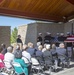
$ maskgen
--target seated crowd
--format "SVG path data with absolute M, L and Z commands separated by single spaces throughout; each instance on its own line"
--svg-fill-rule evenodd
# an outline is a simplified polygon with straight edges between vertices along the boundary
M 45 44 L 44 47 L 41 45 L 42 44 L 38 42 L 36 47 L 34 47 L 33 43 L 29 42 L 28 45 L 24 44 L 22 49 L 21 51 L 20 46 L 18 43 L 15 50 L 13 50 L 13 46 L 9 46 L 6 50 L 6 47 L 3 48 L 1 44 L 0 51 L 0 68 L 5 67 L 9 68 L 9 70 L 12 66 L 12 62 L 17 62 L 21 65 L 22 69 L 20 68 L 14 67 L 16 71 L 16 72 L 20 73 L 24 72 L 26 74 L 24 75 L 29 75 L 31 71 L 32 62 L 31 59 L 33 57 L 37 58 L 37 59 L 40 63 L 44 62 L 42 63 L 46 64 L 46 66 L 50 65 L 55 64 L 57 70 L 57 66 L 60 66 L 61 61 L 63 65 L 66 60 L 67 56 L 67 54 L 64 43 L 60 43 L 58 49 L 55 44 L 49 45 L 51 44 Z M 41 58 L 39 61 L 38 57 L 42 57 Z M 3 45 L 5 45 L 4 43 Z M 8 63 L 9 61 L 9 65 Z M 23 72 L 22 70 L 23 68 Z M 2 61 L 4 62 L 1 62 Z

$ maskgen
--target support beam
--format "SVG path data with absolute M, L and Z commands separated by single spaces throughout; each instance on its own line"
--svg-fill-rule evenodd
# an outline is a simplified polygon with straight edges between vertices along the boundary
M 68 2 L 74 5 L 74 0 L 67 0 Z
M 74 15 L 70 16 L 67 18 L 69 20 L 74 19 Z
M 55 16 L 51 15 L 53 16 L 49 15 L 37 14 L 35 13 L 23 12 L 12 10 L 7 9 L 3 8 L 0 8 L 0 14 L 3 15 L 11 16 L 18 17 L 27 18 L 32 19 L 43 20 L 50 21 L 54 21 L 59 22 L 57 21 L 63 22 L 63 18 L 58 16 Z

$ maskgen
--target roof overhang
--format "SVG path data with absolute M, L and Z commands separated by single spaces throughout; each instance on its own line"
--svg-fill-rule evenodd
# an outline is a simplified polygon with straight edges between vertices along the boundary
M 73 6 L 74 2 L 73 0 L 47 0 L 49 1 L 43 0 L 0 0 L 0 15 L 4 15 L 9 16 L 19 17 L 33 19 L 41 20 L 50 21 L 61 22 L 65 22 L 69 20 L 70 19 L 74 18 L 74 4 Z

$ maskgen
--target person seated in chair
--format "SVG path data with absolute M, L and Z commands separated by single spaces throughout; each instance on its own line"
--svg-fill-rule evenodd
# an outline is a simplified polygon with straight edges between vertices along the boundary
M 18 63 L 22 66 L 20 67 L 18 67 L 14 66 L 16 72 L 20 74 L 22 74 L 22 73 L 26 75 L 28 75 L 28 66 L 24 61 L 24 60 L 20 58 L 22 58 L 21 54 L 22 55 L 21 51 L 19 55 L 17 51 L 15 54 L 15 57 L 14 62 Z
M 43 60 L 43 52 L 42 51 L 43 47 L 44 46 L 40 45 L 39 44 L 38 49 L 36 52 L 36 57 L 40 64 L 43 63 L 44 63 Z
M 2 53 L 3 49 L 1 47 L 0 49 L 0 68 L 3 68 L 4 66 L 3 59 L 4 61 L 4 55 Z
M 25 63 L 29 65 L 28 67 L 28 71 L 30 75 L 31 69 L 32 64 L 30 63 L 32 63 L 31 58 L 30 52 L 29 54 L 27 51 L 28 45 L 27 47 L 26 43 L 25 45 L 23 45 L 22 58 L 25 62 Z
M 64 43 L 60 43 L 59 46 L 60 47 L 56 50 L 58 57 L 58 66 L 60 66 L 60 62 L 62 62 L 62 64 L 64 64 L 64 60 L 66 60 L 66 51 Z
M 7 52 L 6 44 L 2 43 L 1 46 L 1 47 L 3 50 L 2 49 L 2 53 L 4 56 Z
M 12 46 L 10 46 L 7 48 L 7 52 L 4 57 L 4 62 L 6 67 L 10 69 L 11 68 L 12 68 L 11 62 L 12 63 L 14 59 L 14 55 L 13 52 L 12 54 L 13 50 Z
M 50 49 L 50 44 L 48 44 L 47 46 L 46 44 L 46 49 L 43 53 L 43 57 L 45 62 L 45 65 L 48 67 L 52 65 L 52 55 Z

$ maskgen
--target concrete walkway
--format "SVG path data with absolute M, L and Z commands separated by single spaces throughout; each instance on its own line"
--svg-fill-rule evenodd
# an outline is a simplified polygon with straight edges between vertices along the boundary
M 53 73 L 52 71 L 51 75 L 74 75 L 74 61 L 71 61 L 70 66 L 70 68 L 65 68 L 62 70 L 56 73 Z
M 50 75 L 74 75 L 74 68 L 70 68 L 72 69 L 69 69 L 56 73 Z
M 60 66 L 58 69 L 60 71 L 56 72 L 51 72 L 51 75 L 74 75 L 74 61 L 71 61 L 70 64 L 70 68 L 66 68 L 62 69 Z M 50 71 L 45 71 L 46 74 L 39 74 L 42 75 L 50 75 L 49 72 Z M 39 75 L 37 74 L 32 74 L 35 75 Z
M 70 68 L 66 68 L 62 69 L 61 67 L 58 67 L 58 72 L 51 72 L 51 75 L 74 75 L 74 61 L 71 61 L 70 66 Z M 45 74 L 38 74 L 41 75 L 50 75 L 49 72 L 50 71 L 45 71 Z M 7 74 L 1 74 L 0 72 L 0 75 L 9 75 Z M 37 74 L 30 74 L 33 75 L 39 75 Z

